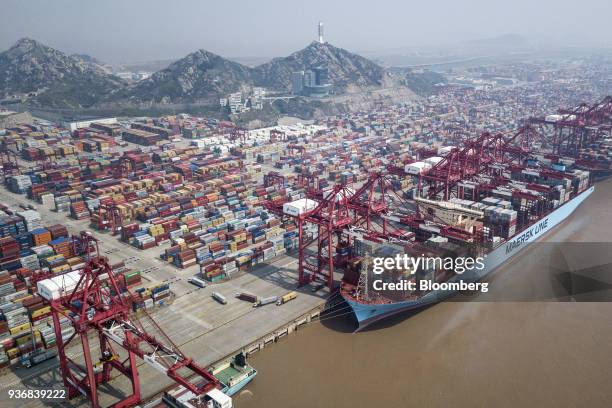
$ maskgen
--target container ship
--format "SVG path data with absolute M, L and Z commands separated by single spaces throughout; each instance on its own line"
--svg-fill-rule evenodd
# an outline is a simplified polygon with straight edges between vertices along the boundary
M 594 190 L 589 173 L 579 169 L 568 170 L 563 166 L 542 167 L 532 160 L 528 166 L 506 168 L 493 179 L 489 175 L 473 178 L 469 181 L 461 180 L 453 185 L 453 197 L 442 198 L 414 196 L 412 201 L 419 216 L 408 217 L 392 216 L 386 217 L 397 225 L 402 224 L 414 233 L 410 245 L 371 241 L 362 237 L 353 240 L 353 252 L 361 259 L 357 267 L 345 269 L 340 292 L 358 322 L 358 330 L 387 317 L 404 311 L 415 310 L 437 303 L 458 292 L 458 282 L 476 283 L 501 265 L 510 260 L 534 242 L 539 240 L 573 213 L 580 204 L 591 195 Z M 397 270 L 395 266 L 386 269 L 380 274 L 372 274 L 372 260 L 376 257 L 393 257 L 398 254 L 407 254 L 412 257 L 481 257 L 483 265 L 459 273 L 453 270 L 442 269 L 438 266 L 408 270 Z M 374 280 L 381 282 L 411 281 L 415 283 L 410 289 L 391 290 L 371 285 Z M 406 165 L 406 173 L 421 173 L 427 165 L 426 161 Z M 429 289 L 421 289 L 421 281 L 434 282 L 439 285 L 429 285 Z

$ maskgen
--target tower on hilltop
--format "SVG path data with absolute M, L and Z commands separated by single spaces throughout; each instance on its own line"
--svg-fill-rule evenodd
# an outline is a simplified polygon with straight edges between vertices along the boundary
M 325 42 L 323 37 L 324 31 L 323 24 L 324 23 L 320 22 L 318 24 L 318 42 L 322 44 Z

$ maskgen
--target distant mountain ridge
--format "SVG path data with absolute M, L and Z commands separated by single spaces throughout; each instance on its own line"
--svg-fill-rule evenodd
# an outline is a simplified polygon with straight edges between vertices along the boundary
M 329 80 L 335 92 L 339 93 L 382 85 L 386 70 L 367 59 L 326 43 L 313 42 L 307 47 L 284 58 L 277 58 L 253 68 L 224 58 L 204 50 L 199 50 L 173 63 L 167 68 L 157 72 L 152 77 L 137 84 L 125 92 L 115 95 L 115 99 L 124 99 L 142 102 L 163 103 L 213 102 L 230 93 L 239 91 L 251 86 L 259 86 L 280 92 L 289 92 L 291 88 L 291 76 L 293 72 L 305 70 L 312 67 L 323 65 L 327 67 L 329 72 Z
M 198 50 L 154 73 L 150 78 L 134 84 L 129 84 L 101 69 L 105 65 L 89 55 L 76 55 L 70 56 L 26 37 L 20 40 L 8 50 L 0 54 L 0 97 L 4 98 L 27 93 L 27 102 L 40 106 L 70 108 L 124 106 L 145 107 L 155 105 L 186 104 L 200 104 L 217 106 L 220 97 L 255 86 L 261 86 L 277 92 L 291 92 L 291 73 L 322 65 L 328 67 L 330 83 L 335 94 L 358 92 L 382 86 L 387 74 L 386 70 L 370 60 L 327 43 L 313 42 L 305 48 L 286 57 L 278 58 L 255 67 L 250 67 L 227 59 L 205 50 Z
M 304 70 L 315 66 L 322 65 L 328 67 L 329 79 L 336 93 L 344 93 L 352 87 L 360 88 L 377 86 L 381 86 L 386 72 L 382 67 L 363 57 L 327 43 L 312 42 L 309 46 L 284 58 L 276 58 L 269 62 L 259 65 L 253 69 L 255 82 L 262 86 L 277 90 L 289 90 L 291 85 L 291 76 L 293 72 Z
M 53 107 L 65 107 L 80 108 L 90 106 L 97 102 L 103 95 L 107 95 L 125 84 L 118 78 L 92 68 L 81 59 L 69 56 L 59 51 L 28 38 L 23 38 L 5 52 L 0 53 L 0 97 L 5 98 L 21 94 L 30 94 L 28 100 L 38 105 Z
M 139 101 L 149 101 L 159 103 L 211 102 L 218 103 L 218 98 L 222 95 L 240 90 L 246 86 L 252 85 L 251 69 L 241 64 L 223 58 L 205 50 L 198 50 L 171 64 L 166 68 L 154 73 L 151 77 L 136 84 L 124 92 L 115 95 L 115 99 L 124 99 Z

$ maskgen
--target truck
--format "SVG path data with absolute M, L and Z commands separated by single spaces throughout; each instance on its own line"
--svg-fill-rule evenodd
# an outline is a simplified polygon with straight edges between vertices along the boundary
M 258 298 L 256 295 L 246 292 L 239 292 L 241 293 L 236 293 L 235 297 L 241 300 L 248 301 L 246 302 L 256 303 L 258 302 Z
M 25 354 L 20 358 L 20 363 L 23 367 L 28 368 L 41 363 L 50 359 L 54 358 L 57 354 L 56 350 L 52 349 L 46 350 L 39 349 Z
M 296 298 L 297 297 L 297 293 L 294 291 L 292 291 L 281 297 L 277 300 L 276 305 L 279 306 L 288 302 Z
M 263 306 L 269 304 L 275 303 L 279 300 L 278 296 L 271 296 L 273 297 L 259 298 L 253 305 L 253 307 L 258 307 Z
M 205 288 L 206 287 L 206 283 L 202 280 L 196 277 L 193 277 L 188 279 L 188 282 L 192 284 L 201 288 Z
M 227 304 L 227 299 L 221 294 L 217 292 L 212 292 L 211 296 L 214 299 L 218 302 L 224 305 Z

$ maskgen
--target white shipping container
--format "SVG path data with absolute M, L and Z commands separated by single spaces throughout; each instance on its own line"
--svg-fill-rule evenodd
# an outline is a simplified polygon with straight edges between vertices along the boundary
M 291 202 L 283 204 L 283 213 L 288 215 L 295 216 L 301 215 L 316 208 L 319 202 L 305 198 Z
M 409 174 L 416 175 L 422 174 L 429 170 L 432 167 L 430 163 L 420 162 L 413 162 L 415 163 L 408 164 L 405 166 L 404 171 Z
M 70 293 L 76 286 L 81 276 L 81 271 L 73 271 L 47 279 L 38 282 L 37 285 L 38 293 L 47 300 L 55 300 L 66 294 Z
M 448 154 L 456 147 L 454 146 L 442 146 L 438 148 L 437 153 L 438 155 L 443 156 L 444 156 Z
M 441 157 L 435 156 L 431 157 L 430 157 L 423 160 L 423 162 L 430 164 L 432 167 L 434 166 L 443 160 L 445 160 Z

